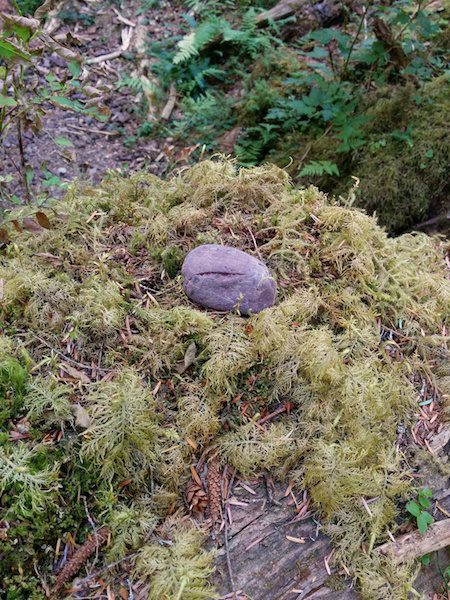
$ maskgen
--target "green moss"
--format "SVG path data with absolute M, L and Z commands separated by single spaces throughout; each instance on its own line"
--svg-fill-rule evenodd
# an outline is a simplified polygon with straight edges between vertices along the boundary
M 232 161 L 205 161 L 165 182 L 141 172 L 127 179 L 111 173 L 97 189 L 73 188 L 58 209 L 68 216 L 40 235 L 10 230 L 12 242 L 0 259 L 0 278 L 4 280 L 0 318 L 4 328 L 0 341 L 0 385 L 2 441 L 21 427 L 32 428 L 22 441 L 5 443 L 0 464 L 1 505 L 14 525 L 2 551 L 11 588 L 16 590 L 21 567 L 30 557 L 50 579 L 56 541 L 75 531 L 80 542 L 91 528 L 86 512 L 111 528 L 111 547 L 105 550 L 111 561 L 137 550 L 136 573 L 152 582 L 151 598 L 212 597 L 207 582 L 214 558 L 199 548 L 205 536 L 186 527 L 184 493 L 194 465 L 204 451 L 213 447 L 222 461 L 249 477 L 265 469 L 307 488 L 335 545 L 337 555 L 357 579 L 366 599 L 405 599 L 415 570 L 409 564 L 396 573 L 388 562 L 360 552 L 363 545 L 371 548 L 386 539 L 387 531 L 395 531 L 397 514 L 411 486 L 407 467 L 396 451 L 397 423 L 406 422 L 419 401 L 412 375 L 426 373 L 445 397 L 448 392 L 448 355 L 441 338 L 442 325 L 449 326 L 450 289 L 442 242 L 419 234 L 390 239 L 372 216 L 328 198 L 316 188 L 295 189 L 285 171 L 271 165 L 239 170 Z M 202 241 L 211 239 L 255 253 L 254 241 L 280 286 L 277 305 L 247 319 L 235 314 L 218 315 L 193 307 L 181 289 L 180 258 Z M 38 584 L 25 576 L 18 599 L 31 597 Z M 281 406 L 288 402 L 291 412 L 261 424 L 260 419 Z M 195 360 L 187 369 L 179 368 L 192 341 L 196 346 Z M 86 411 L 83 427 L 71 422 L 74 403 Z M 72 378 L 60 378 L 62 362 L 77 368 Z M 371 496 L 372 518 L 363 507 L 362 498 Z M 395 345 L 401 345 L 402 361 L 395 360 Z M 177 265 L 169 273 L 167 257 Z M 391 340 L 385 338 L 385 328 L 394 332 Z M 17 556 L 15 539 L 22 548 Z M 34 524 L 26 529 L 25 518 Z
M 136 564 L 136 575 L 151 583 L 148 600 L 193 600 L 210 599 L 216 597 L 213 589 L 208 585 L 207 576 L 212 573 L 212 564 L 213 554 L 202 549 L 202 543 L 205 539 L 205 533 L 188 526 L 178 526 L 165 529 L 160 539 L 160 543 L 156 542 L 146 545 L 141 549 Z
M 397 89 L 389 88 L 378 93 L 376 97 L 368 100 L 365 115 L 370 118 L 364 132 L 365 144 L 350 153 L 338 151 L 340 142 L 332 133 L 316 139 L 308 134 L 290 134 L 283 139 L 278 148 L 270 155 L 272 160 L 287 165 L 287 157 L 292 156 L 293 161 L 289 171 L 303 184 L 311 182 L 332 193 L 345 195 L 352 182 L 349 176 L 356 176 L 359 180 L 357 204 L 365 209 L 369 214 L 376 213 L 379 223 L 392 232 L 401 232 L 426 219 L 431 210 L 437 210 L 445 201 L 448 195 L 448 177 L 450 149 L 450 138 L 447 125 L 448 103 L 448 78 L 442 76 L 425 85 L 419 92 L 412 85 Z M 298 167 L 315 160 L 327 160 L 338 165 L 340 176 L 298 177 Z M 300 166 L 298 160 L 305 155 L 307 149 L 307 157 Z M 301 148 L 300 156 L 297 148 Z
M 165 271 L 170 278 L 174 278 L 180 271 L 184 256 L 183 255 L 178 248 L 172 247 L 166 247 L 161 254 L 162 263 Z

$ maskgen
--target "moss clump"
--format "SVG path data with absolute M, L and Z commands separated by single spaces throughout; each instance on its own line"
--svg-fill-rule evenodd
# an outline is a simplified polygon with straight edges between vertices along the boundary
M 441 241 L 420 234 L 390 239 L 374 220 L 359 210 L 337 204 L 315 188 L 294 189 L 286 172 L 273 166 L 238 170 L 231 161 L 205 161 L 165 182 L 143 172 L 126 178 L 111 174 L 99 188 L 73 188 L 57 209 L 67 217 L 52 219 L 53 228 L 38 235 L 10 230 L 11 243 L 0 258 L 0 278 L 4 280 L 1 315 L 4 331 L 0 339 L 1 434 L 5 439 L 0 470 L 1 501 L 7 519 L 18 524 L 2 552 L 17 598 L 27 598 L 38 583 L 19 576 L 27 555 L 50 577 L 57 539 L 76 529 L 81 541 L 91 526 L 87 515 L 111 527 L 110 558 L 115 560 L 138 550 L 134 569 L 150 583 L 150 597 L 171 599 L 212 597 L 207 582 L 213 557 L 199 548 L 205 536 L 186 524 L 184 496 L 192 465 L 212 446 L 221 461 L 250 476 L 264 468 L 307 488 L 335 544 L 337 557 L 350 569 L 367 599 L 405 599 L 415 571 L 410 564 L 398 571 L 374 555 L 373 548 L 395 530 L 397 513 L 411 485 L 407 466 L 396 451 L 397 423 L 406 421 L 419 400 L 413 373 L 433 377 L 444 398 L 448 391 L 448 354 L 440 333 L 449 323 L 450 288 Z M 163 248 L 176 249 L 179 258 L 206 240 L 216 240 L 254 253 L 254 243 L 279 283 L 278 305 L 250 317 L 209 313 L 191 305 L 182 290 L 178 267 L 169 274 Z M 15 444 L 7 440 L 10 429 L 19 430 L 28 419 L 31 435 Z M 284 403 L 291 409 L 268 421 L 259 421 Z M 61 378 L 60 364 L 73 366 L 71 378 Z M 25 545 L 23 519 L 34 522 Z M 371 517 L 363 507 L 363 497 L 372 498 Z M 195 360 L 184 363 L 186 352 L 195 345 Z M 17 555 L 14 539 L 20 539 L 25 550 Z
M 166 525 L 160 533 L 159 543 L 148 544 L 142 547 L 136 562 L 136 574 L 141 578 L 150 582 L 148 600 L 193 600 L 210 599 L 215 597 L 213 588 L 208 584 L 207 577 L 213 571 L 212 567 L 213 553 L 205 551 L 201 546 L 207 537 L 204 533 L 185 523 L 173 525 Z
M 448 102 L 448 78 L 442 76 L 425 85 L 419 92 L 411 85 L 396 90 L 389 88 L 378 93 L 376 97 L 367 101 L 367 106 L 363 114 L 370 119 L 362 133 L 364 144 L 348 153 L 339 150 L 340 140 L 332 134 L 315 138 L 304 133 L 289 134 L 270 155 L 271 160 L 284 165 L 288 162 L 287 157 L 294 157 L 289 171 L 303 184 L 314 183 L 327 191 L 342 195 L 350 185 L 350 176 L 357 176 L 361 182 L 356 203 L 370 213 L 376 213 L 379 223 L 387 228 L 390 232 L 399 233 L 426 219 L 431 211 L 437 211 L 447 198 L 450 143 L 447 124 Z M 305 148 L 308 152 L 304 162 L 327 160 L 338 165 L 340 176 L 298 177 L 299 158 L 305 155 Z

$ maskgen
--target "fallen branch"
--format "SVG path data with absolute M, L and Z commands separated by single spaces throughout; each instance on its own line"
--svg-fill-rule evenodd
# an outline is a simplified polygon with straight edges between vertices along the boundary
M 269 10 L 257 15 L 256 20 L 257 25 L 264 25 L 271 21 L 274 21 L 282 19 L 292 15 L 299 8 L 303 5 L 306 4 L 305 0 L 280 0 L 276 5 Z
M 425 534 L 422 534 L 417 530 L 404 535 L 400 537 L 394 542 L 388 542 L 378 547 L 377 551 L 392 557 L 395 563 L 399 564 L 442 549 L 450 545 L 450 518 L 435 523 L 430 526 Z
M 129 27 L 122 30 L 121 34 L 122 42 L 121 47 L 116 50 L 106 54 L 100 55 L 95 57 L 87 58 L 85 61 L 86 64 L 97 64 L 108 61 L 121 56 L 123 52 L 125 52 L 129 49 L 133 35 L 133 28 Z
M 121 48 L 112 52 L 94 57 L 90 58 L 87 58 L 85 61 L 86 64 L 97 64 L 120 57 L 122 54 L 123 50 Z
M 161 118 L 164 120 L 168 120 L 170 117 L 175 106 L 177 95 L 175 84 L 171 84 L 169 92 L 169 96 L 166 104 L 163 109 L 161 113 Z

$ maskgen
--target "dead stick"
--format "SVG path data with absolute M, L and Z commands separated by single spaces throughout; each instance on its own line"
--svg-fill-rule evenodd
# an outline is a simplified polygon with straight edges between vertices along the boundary
M 86 64 L 97 64 L 120 57 L 123 53 L 123 49 L 121 48 L 107 54 L 102 55 L 89 58 L 88 57 L 85 61 Z
M 444 548 L 450 544 L 450 518 L 432 524 L 427 530 L 425 534 L 422 534 L 417 530 L 404 535 L 399 538 L 394 542 L 388 542 L 378 547 L 377 551 L 392 557 L 395 563 L 399 564 L 422 556 L 427 554 Z
M 171 84 L 169 92 L 169 96 L 166 104 L 163 109 L 161 113 L 161 118 L 165 120 L 169 119 L 175 106 L 176 101 L 177 97 L 177 91 L 175 85 Z
M 288 406 L 284 405 L 275 410 L 275 411 L 261 419 L 257 422 L 259 426 L 268 421 L 269 421 L 278 415 L 283 413 L 287 411 L 287 407 Z

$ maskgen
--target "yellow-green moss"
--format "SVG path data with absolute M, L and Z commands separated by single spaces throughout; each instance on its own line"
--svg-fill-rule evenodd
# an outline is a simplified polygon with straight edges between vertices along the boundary
M 0 279 L 4 279 L 1 317 L 8 335 L 0 337 L 0 355 L 10 356 L 16 347 L 26 347 L 37 377 L 25 407 L 40 420 L 48 412 L 51 423 L 68 418 L 68 397 L 81 404 L 91 419 L 82 434 L 81 459 L 100 470 L 103 479 L 115 485 L 125 480 L 134 498 L 110 514 L 114 558 L 139 546 L 154 526 L 176 508 L 184 509 L 183 493 L 190 476 L 190 466 L 212 445 L 222 461 L 251 476 L 266 468 L 307 488 L 335 544 L 339 557 L 358 580 L 366 599 L 405 599 L 415 569 L 408 565 L 396 574 L 386 561 L 361 552 L 361 545 L 371 548 L 386 539 L 388 529 L 395 530 L 398 508 L 411 486 L 406 467 L 396 450 L 397 424 L 406 421 L 419 399 L 412 375 L 424 371 L 435 380 L 444 397 L 448 392 L 448 355 L 441 334 L 443 324 L 450 325 L 450 285 L 441 241 L 419 234 L 390 239 L 373 217 L 333 201 L 314 187 L 294 189 L 285 171 L 273 166 L 238 170 L 231 161 L 207 160 L 165 182 L 142 172 L 127 179 L 112 173 L 98 189 L 73 188 L 57 209 L 66 216 L 52 217 L 52 229 L 39 235 L 11 230 L 12 242 L 0 259 Z M 179 263 L 168 275 L 166 245 L 183 255 L 204 240 L 216 240 L 255 254 L 255 244 L 280 286 L 277 305 L 249 318 L 210 313 L 192 305 L 182 291 Z M 205 580 L 211 569 L 211 556 L 198 550 L 204 534 L 177 529 L 168 533 L 169 546 L 150 541 L 140 552 L 136 571 L 152 581 L 151 598 L 212 597 Z M 94 381 L 60 382 L 67 394 L 41 378 L 56 375 L 65 355 L 81 364 Z M 401 362 L 392 358 L 395 341 L 383 337 L 384 328 L 397 331 L 403 341 Z M 291 412 L 261 425 L 258 420 L 281 405 L 289 402 Z M 195 342 L 196 359 L 184 369 L 185 352 Z M 362 498 L 372 498 L 372 519 L 362 505 Z M 241 410 L 241 398 L 250 412 Z

